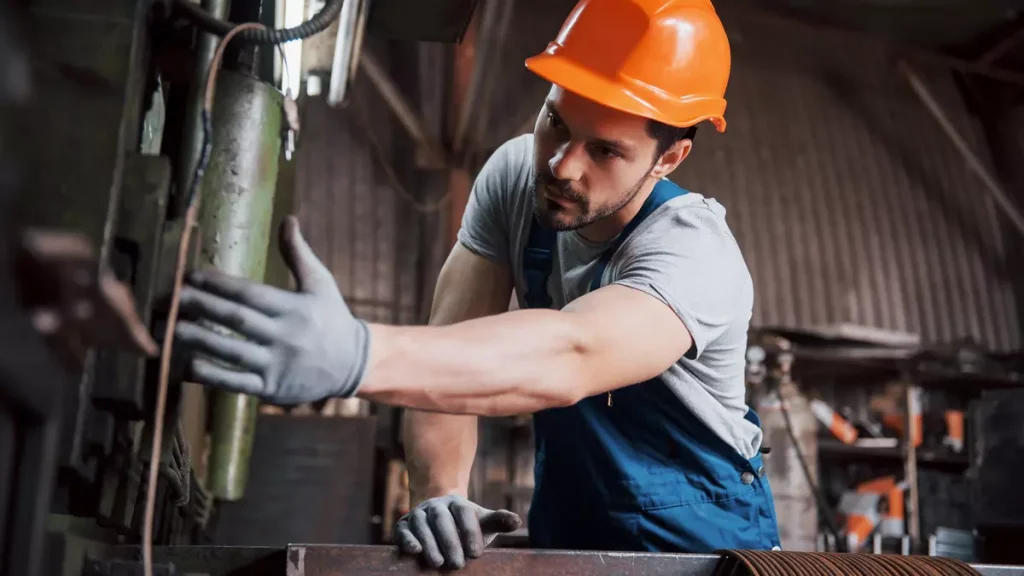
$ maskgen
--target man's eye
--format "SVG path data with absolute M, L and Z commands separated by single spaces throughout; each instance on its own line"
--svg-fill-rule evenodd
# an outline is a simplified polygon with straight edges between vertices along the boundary
M 610 158 L 614 158 L 621 157 L 621 155 L 616 149 L 605 146 L 599 147 L 599 152 L 603 157 Z
M 548 112 L 547 114 L 547 118 L 552 127 L 557 128 L 563 125 L 560 119 L 552 113 Z

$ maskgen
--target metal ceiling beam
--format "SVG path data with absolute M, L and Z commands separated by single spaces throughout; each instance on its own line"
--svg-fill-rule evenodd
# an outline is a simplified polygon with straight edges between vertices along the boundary
M 460 105 L 458 118 L 452 142 L 452 149 L 457 157 L 463 158 L 478 145 L 485 128 L 486 115 L 498 77 L 496 73 L 501 54 L 504 49 L 515 6 L 514 0 L 485 0 L 479 24 L 475 34 L 476 40 L 472 47 L 473 72 Z
M 1018 25 L 1016 30 L 996 43 L 978 59 L 978 63 L 984 65 L 991 65 L 1011 49 L 1022 40 L 1024 40 L 1024 21 Z
M 907 51 L 908 57 L 937 64 L 958 72 L 991 78 L 1005 83 L 1024 87 L 1024 74 L 1010 71 L 983 63 L 970 61 L 925 51 Z
M 406 99 L 388 73 L 370 50 L 364 47 L 359 60 L 359 66 L 409 134 L 426 156 L 432 168 L 441 168 L 447 164 L 447 153 L 437 141 L 427 131 L 424 123 L 413 107 Z
M 901 67 L 911 87 L 926 109 L 930 112 L 957 149 L 963 156 L 968 165 L 980 178 L 985 186 L 1019 233 L 1024 237 L 1024 216 L 993 174 L 986 167 L 973 151 L 947 116 L 941 106 L 923 81 L 906 62 L 901 62 Z
M 761 9 L 760 13 L 763 17 L 797 24 L 813 29 L 826 29 L 838 36 L 844 36 L 884 47 L 892 53 L 895 59 L 902 58 L 938 65 L 955 71 L 989 78 L 1013 85 L 1024 86 L 1024 74 L 1008 70 L 979 61 L 968 60 L 938 53 L 925 49 L 896 44 L 891 40 L 870 33 L 863 30 L 841 27 L 834 24 L 824 24 L 811 22 L 792 15 L 785 15 Z

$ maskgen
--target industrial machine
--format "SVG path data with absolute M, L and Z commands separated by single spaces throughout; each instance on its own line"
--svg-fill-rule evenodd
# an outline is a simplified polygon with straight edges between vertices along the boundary
M 211 393 L 185 383 L 181 357 L 163 364 L 152 335 L 163 335 L 175 286 L 184 268 L 209 267 L 263 281 L 276 281 L 267 266 L 279 168 L 291 159 L 299 131 L 294 89 L 287 84 L 301 73 L 283 46 L 321 33 L 335 43 L 330 97 L 342 103 L 364 35 L 419 41 L 457 42 L 475 7 L 474 0 L 292 2 L 311 14 L 297 22 L 274 0 L 106 0 L 102 2 L 33 0 L 5 3 L 0 24 L 4 107 L 2 225 L 0 396 L 1 489 L 0 570 L 9 575 L 112 574 L 102 562 L 112 544 L 189 545 L 206 542 L 217 502 L 238 500 L 244 492 L 257 403 L 251 397 Z

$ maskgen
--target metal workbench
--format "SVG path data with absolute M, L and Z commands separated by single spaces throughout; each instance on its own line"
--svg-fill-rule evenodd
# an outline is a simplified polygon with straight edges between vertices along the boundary
M 394 547 L 373 546 L 294 545 L 286 549 L 241 547 L 195 546 L 156 548 L 154 556 L 157 563 L 172 563 L 179 573 L 209 576 L 337 576 L 348 575 L 371 576 L 407 576 L 453 572 L 422 569 L 414 558 L 400 557 Z M 500 576 L 523 575 L 596 576 L 641 574 L 645 576 L 711 576 L 720 557 L 713 554 L 677 554 L 586 552 L 491 549 L 456 574 L 467 576 Z M 973 565 L 983 576 L 1024 576 L 1024 566 Z M 125 547 L 117 555 L 123 558 L 138 558 L 138 549 Z

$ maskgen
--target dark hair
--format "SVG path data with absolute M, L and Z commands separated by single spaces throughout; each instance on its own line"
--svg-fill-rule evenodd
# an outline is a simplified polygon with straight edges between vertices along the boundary
M 655 156 L 655 161 L 661 157 L 670 147 L 680 140 L 687 139 L 693 140 L 697 130 L 697 126 L 683 127 L 677 127 L 666 124 L 659 121 L 648 119 L 646 126 L 646 131 L 650 137 L 657 141 Z

